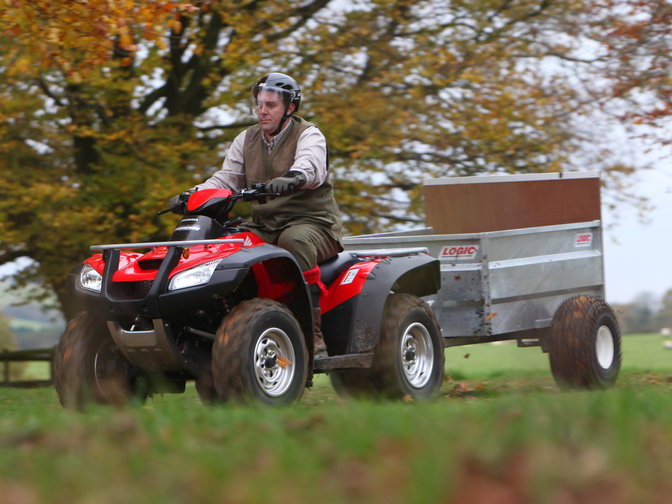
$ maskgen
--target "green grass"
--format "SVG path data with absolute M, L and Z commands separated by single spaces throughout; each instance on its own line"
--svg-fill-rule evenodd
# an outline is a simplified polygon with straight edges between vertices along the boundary
M 485 344 L 454 347 L 446 349 L 446 373 L 453 376 L 474 378 L 501 375 L 510 376 L 536 374 L 550 374 L 548 355 L 543 353 L 538 347 L 518 348 L 515 342 L 504 342 L 497 344 Z M 647 334 L 645 335 L 630 335 L 622 337 L 622 371 L 626 373 L 645 371 L 661 371 L 668 370 L 672 375 L 672 350 L 663 348 L 663 338 L 657 334 Z
M 61 409 L 53 389 L 0 389 L 0 503 L 127 503 L 368 502 L 379 503 L 436 502 L 549 502 L 665 502 L 669 497 L 672 478 L 672 382 L 672 351 L 663 350 L 660 336 L 642 335 L 623 338 L 623 370 L 614 388 L 599 392 L 560 392 L 550 374 L 547 357 L 538 348 L 520 349 L 511 344 L 460 347 L 446 350 L 447 379 L 438 398 L 428 403 L 376 402 L 339 399 L 323 375 L 297 406 L 275 409 L 247 406 L 203 407 L 191 385 L 184 395 L 156 396 L 145 404 L 120 408 L 92 407 L 81 414 Z M 38 369 L 31 366 L 27 371 L 40 377 Z
M 42 362 L 36 361 L 34 362 L 30 362 L 24 363 L 24 368 L 22 371 L 22 380 L 46 380 L 50 379 L 50 374 L 51 362 Z

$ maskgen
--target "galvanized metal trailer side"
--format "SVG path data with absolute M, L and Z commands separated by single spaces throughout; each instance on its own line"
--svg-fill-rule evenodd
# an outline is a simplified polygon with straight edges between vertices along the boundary
M 569 297 L 580 294 L 604 298 L 604 282 L 601 226 L 599 221 L 477 233 L 433 235 L 430 229 L 419 230 L 417 234 L 391 233 L 344 238 L 346 250 L 362 250 L 425 247 L 430 255 L 439 258 L 441 265 L 441 288 L 438 294 L 427 298 L 437 317 L 447 346 L 451 346 L 503 340 L 518 340 L 520 345 L 543 344 L 555 312 L 562 302 Z

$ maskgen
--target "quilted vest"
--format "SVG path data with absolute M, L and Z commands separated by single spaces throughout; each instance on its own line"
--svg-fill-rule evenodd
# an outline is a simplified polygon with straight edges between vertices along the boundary
M 300 223 L 311 223 L 322 226 L 340 244 L 342 223 L 339 210 L 334 197 L 333 187 L 327 179 L 322 185 L 314 189 L 300 189 L 288 195 L 270 199 L 264 204 L 253 202 L 253 223 L 272 231 L 280 230 L 289 225 Z M 305 129 L 314 125 L 297 116 L 292 116 L 289 128 L 270 153 L 262 140 L 262 132 L 259 124 L 247 129 L 243 153 L 247 187 L 255 183 L 266 182 L 289 171 L 293 164 L 299 137 Z

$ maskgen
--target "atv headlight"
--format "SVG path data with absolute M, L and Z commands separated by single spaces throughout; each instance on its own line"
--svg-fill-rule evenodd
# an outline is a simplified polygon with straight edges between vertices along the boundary
M 169 284 L 168 290 L 171 291 L 204 284 L 209 281 L 221 259 L 207 262 L 179 273 L 172 278 Z
M 89 264 L 84 264 L 80 271 L 79 281 L 81 286 L 86 289 L 97 292 L 101 292 L 102 282 L 102 276 Z

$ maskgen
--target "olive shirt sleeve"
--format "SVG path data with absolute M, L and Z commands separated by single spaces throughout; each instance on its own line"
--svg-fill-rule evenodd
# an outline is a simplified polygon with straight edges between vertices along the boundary
M 325 137 L 317 127 L 311 126 L 302 132 L 298 140 L 294 161 L 291 170 L 301 171 L 306 177 L 305 189 L 315 189 L 325 182 L 327 175 L 327 149 Z M 197 189 L 216 188 L 228 188 L 236 193 L 245 187 L 245 172 L 243 152 L 246 132 L 242 131 L 233 141 L 226 155 L 221 169 L 203 183 L 199 185 Z

